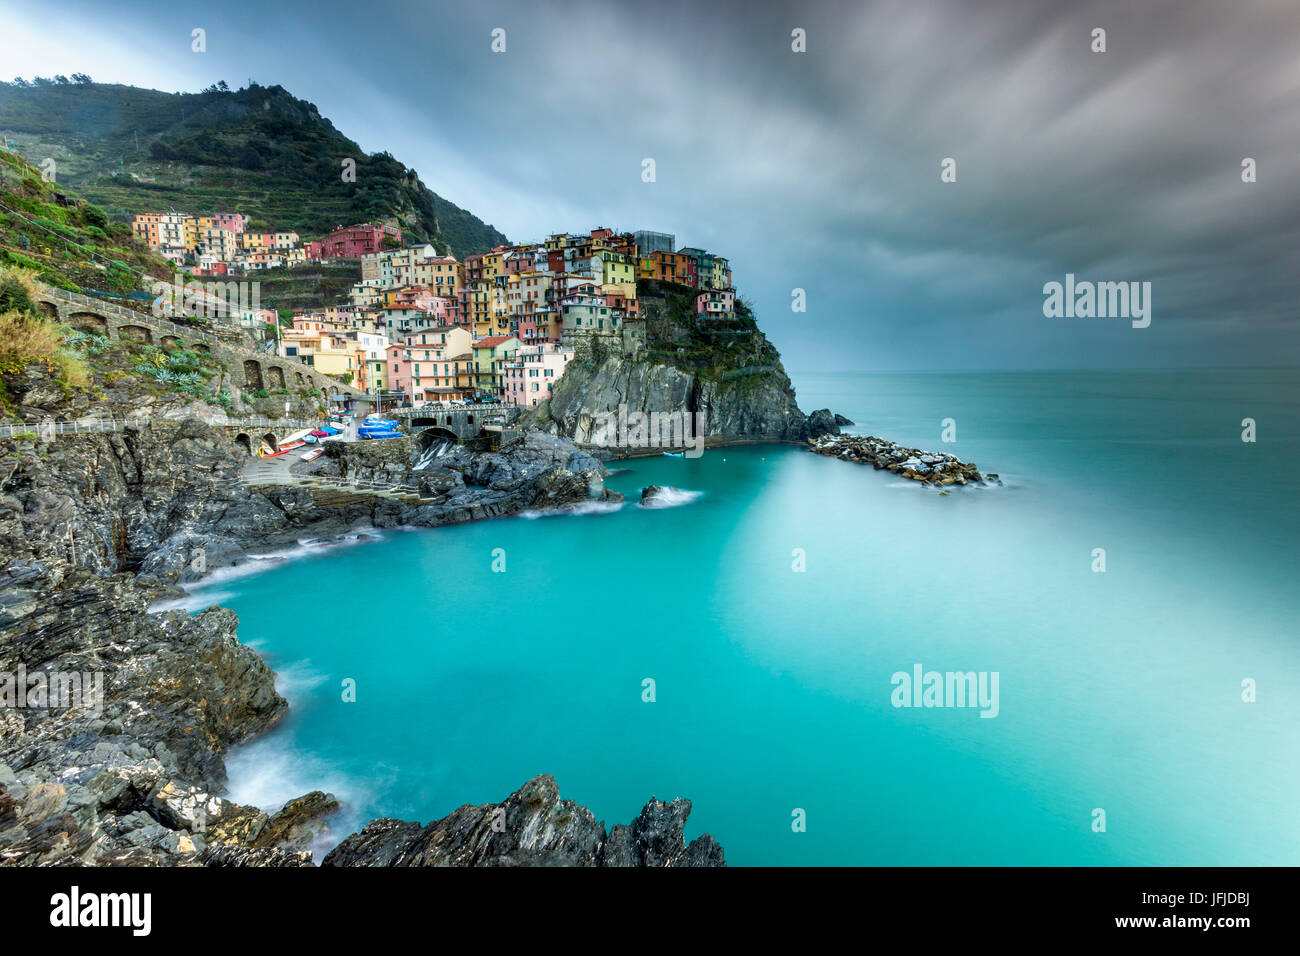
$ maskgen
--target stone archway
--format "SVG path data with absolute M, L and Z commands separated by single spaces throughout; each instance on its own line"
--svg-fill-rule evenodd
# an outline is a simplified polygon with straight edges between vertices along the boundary
M 253 391 L 258 391 L 263 389 L 263 380 L 260 362 L 250 359 L 243 362 L 246 388 Z
M 54 303 L 41 300 L 36 303 L 38 309 L 41 314 L 48 318 L 57 320 L 59 317 L 58 307 Z M 102 323 L 105 321 L 101 318 L 95 316 Z M 87 316 L 90 313 L 80 313 Z
M 184 346 L 179 337 L 172 335 L 163 335 L 160 341 L 160 347 L 166 351 L 177 350 L 183 350 Z
M 74 313 L 69 317 L 68 324 L 73 328 L 79 331 L 107 336 L 108 332 L 108 324 L 105 318 L 94 313 L 82 311 Z M 50 306 L 53 311 L 52 317 L 57 317 L 57 310 Z M 47 315 L 51 315 L 50 310 L 44 310 Z M 43 307 L 49 303 L 41 303 Z
M 266 433 L 261 438 L 261 443 L 269 447 L 272 452 L 278 451 L 279 441 L 273 433 Z
M 237 451 L 242 451 L 245 456 L 251 457 L 253 453 L 252 443 L 249 435 L 245 433 L 240 433 L 235 437 L 234 442 Z
M 152 344 L 153 338 L 152 332 L 147 328 L 143 326 L 129 325 L 123 325 L 117 329 L 118 338 L 123 341 L 132 341 L 147 344 Z
M 269 388 L 278 389 L 285 389 L 285 377 L 283 369 L 278 366 L 270 366 L 267 370 L 267 383 Z

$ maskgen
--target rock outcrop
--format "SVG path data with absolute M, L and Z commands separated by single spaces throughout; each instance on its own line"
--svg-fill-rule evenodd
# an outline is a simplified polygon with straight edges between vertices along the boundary
M 725 866 L 723 849 L 708 834 L 686 843 L 683 833 L 691 808 L 690 801 L 679 798 L 667 804 L 652 798 L 631 825 L 616 825 L 608 832 L 588 809 L 560 796 L 555 780 L 547 773 L 534 778 L 500 804 L 463 806 L 444 818 L 426 825 L 390 819 L 376 820 L 335 847 L 322 861 L 324 866 Z
M 617 414 L 621 406 L 629 413 L 687 414 L 692 424 L 699 420 L 707 447 L 752 442 L 802 442 L 809 436 L 806 416 L 799 410 L 792 386 L 776 350 L 759 329 L 744 302 L 738 302 L 736 320 L 719 328 L 702 327 L 694 310 L 695 290 L 665 282 L 638 281 L 638 299 L 645 338 L 629 348 L 626 341 L 610 338 L 603 348 L 582 348 L 552 389 L 552 397 L 527 414 L 523 421 L 587 446 L 598 444 L 601 415 Z
M 820 409 L 811 413 L 807 418 L 808 432 L 808 438 L 815 439 L 828 435 L 838 435 L 840 431 L 838 419 L 842 417 L 835 415 L 828 409 Z
M 552 509 L 594 501 L 619 502 L 623 496 L 604 487 L 603 478 L 610 473 L 599 461 L 567 440 L 531 428 L 496 451 L 475 451 L 465 446 L 453 446 L 440 456 L 421 459 L 408 476 L 429 500 L 379 515 L 375 524 L 381 528 L 402 525 L 429 527 L 516 514 L 525 511 Z
M 553 390 L 552 398 L 535 412 L 535 423 L 582 445 L 595 443 L 602 413 L 617 414 L 622 405 L 630 413 L 682 413 L 702 416 L 701 420 L 707 447 L 739 442 L 798 442 L 808 437 L 807 419 L 798 407 L 792 385 L 780 364 L 727 371 L 714 378 L 703 378 L 700 373 L 630 357 L 610 357 L 597 364 L 571 363 Z

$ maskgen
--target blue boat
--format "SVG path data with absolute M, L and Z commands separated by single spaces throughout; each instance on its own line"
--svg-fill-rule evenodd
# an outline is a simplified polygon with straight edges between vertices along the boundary
M 394 428 L 386 426 L 374 426 L 364 425 L 358 428 L 358 433 L 359 437 L 367 439 L 376 439 L 397 437 L 401 437 L 401 432 Z

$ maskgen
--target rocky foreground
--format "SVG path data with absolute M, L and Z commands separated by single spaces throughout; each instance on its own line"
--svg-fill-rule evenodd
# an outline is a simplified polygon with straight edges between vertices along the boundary
M 809 447 L 814 453 L 838 458 L 842 460 L 871 465 L 877 470 L 886 470 L 894 474 L 929 485 L 941 486 L 993 483 L 1001 484 L 998 474 L 981 474 L 975 464 L 964 462 L 953 455 L 910 448 L 878 437 L 837 434 L 827 434 L 809 440 Z
M 723 849 L 706 834 L 686 844 L 683 833 L 692 803 L 680 798 L 666 804 L 652 798 L 630 825 L 617 824 L 608 832 L 589 810 L 569 800 L 560 800 L 557 784 L 550 775 L 538 775 L 500 804 L 461 807 L 450 815 L 423 827 L 416 823 L 387 819 L 375 820 L 334 848 L 324 859 L 322 866 L 593 866 L 610 867 L 725 866 Z
M 496 453 L 457 449 L 421 478 L 430 497 L 405 501 L 377 495 L 314 492 L 297 486 L 249 487 L 240 482 L 242 464 L 229 437 L 203 421 L 214 409 L 187 407 L 182 399 L 105 390 L 111 408 L 49 387 L 42 374 L 30 370 L 4 377 L 8 394 L 28 418 L 72 419 L 98 412 L 139 421 L 122 432 L 42 440 L 36 435 L 0 440 L 0 865 L 311 865 L 310 847 L 330 842 L 329 816 L 339 805 L 328 793 L 309 793 L 271 814 L 227 800 L 225 757 L 230 748 L 273 727 L 288 711 L 269 666 L 237 638 L 237 616 L 227 608 L 149 613 L 150 604 L 212 570 L 306 537 L 325 538 L 369 527 L 451 523 L 608 497 L 601 484 L 604 468 L 564 439 L 533 434 Z M 464 808 L 427 827 L 385 820 L 371 824 L 332 855 L 332 865 L 375 865 L 389 857 L 457 865 L 665 865 L 722 864 L 722 850 L 705 837 L 687 847 L 680 834 L 690 803 L 650 804 L 634 824 L 606 832 L 585 808 L 559 798 L 553 781 L 543 776 L 503 802 L 505 829 L 475 830 L 484 808 Z M 103 695 L 61 708 L 17 697 L 17 677 L 68 675 L 99 675 Z M 443 860 L 432 847 L 454 847 Z

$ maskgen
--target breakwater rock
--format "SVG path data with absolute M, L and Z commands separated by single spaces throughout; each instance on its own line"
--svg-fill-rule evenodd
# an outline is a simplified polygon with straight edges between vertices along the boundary
M 910 448 L 878 437 L 836 434 L 809 440 L 809 447 L 814 453 L 838 458 L 842 460 L 872 465 L 876 470 L 887 470 L 899 476 L 931 485 L 940 486 L 992 483 L 1001 483 L 997 474 L 982 475 L 974 463 L 963 462 L 953 455 Z
M 610 831 L 588 809 L 561 797 L 553 776 L 545 774 L 535 777 L 500 804 L 464 805 L 443 819 L 426 824 L 389 819 L 376 820 L 343 841 L 324 858 L 322 866 L 648 866 L 725 866 L 723 849 L 709 835 L 702 836 L 686 844 L 683 833 L 692 803 L 680 798 L 666 804 L 652 798 L 630 825 L 617 824 Z

